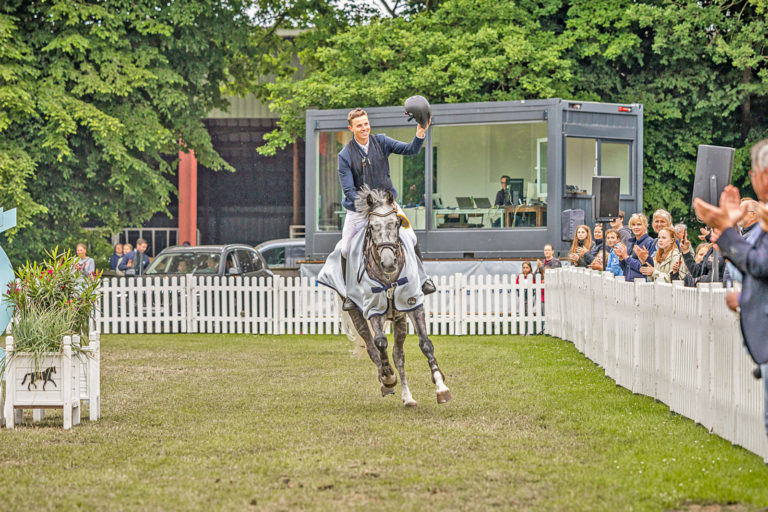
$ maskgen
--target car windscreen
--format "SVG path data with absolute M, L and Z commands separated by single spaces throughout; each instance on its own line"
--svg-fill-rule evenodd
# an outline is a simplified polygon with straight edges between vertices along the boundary
M 148 268 L 145 275 L 174 274 L 185 274 L 189 273 L 198 274 L 217 274 L 221 255 L 217 252 L 211 252 L 192 251 L 184 253 L 161 254 Z

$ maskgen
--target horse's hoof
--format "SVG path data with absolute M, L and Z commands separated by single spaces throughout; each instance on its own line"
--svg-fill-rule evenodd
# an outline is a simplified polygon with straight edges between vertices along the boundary
M 418 404 L 416 401 L 410 401 L 408 402 L 404 402 L 404 406 L 408 408 L 417 408 Z
M 437 392 L 437 403 L 440 404 L 446 403 L 452 399 L 452 396 L 450 390 L 446 390 L 446 391 Z
M 381 387 L 381 391 L 382 397 L 384 397 L 388 395 L 394 394 L 394 387 L 389 387 L 382 384 Z

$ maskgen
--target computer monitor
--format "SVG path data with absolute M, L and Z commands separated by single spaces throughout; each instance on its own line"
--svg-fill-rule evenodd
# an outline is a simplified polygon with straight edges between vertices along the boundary
M 508 187 L 510 187 L 511 195 L 513 199 L 513 204 L 519 204 L 520 200 L 521 202 L 525 196 L 524 191 L 524 183 L 525 183 L 523 178 L 512 178 L 508 180 Z
M 534 199 L 536 199 L 538 196 L 537 192 L 536 183 L 530 182 L 527 184 L 526 191 L 526 196 L 529 203 Z

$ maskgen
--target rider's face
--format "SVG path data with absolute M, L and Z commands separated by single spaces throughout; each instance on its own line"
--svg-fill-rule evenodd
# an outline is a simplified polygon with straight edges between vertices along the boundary
M 350 131 L 354 134 L 355 139 L 362 144 L 367 144 L 370 131 L 370 124 L 367 116 L 366 115 L 354 118 L 349 126 Z

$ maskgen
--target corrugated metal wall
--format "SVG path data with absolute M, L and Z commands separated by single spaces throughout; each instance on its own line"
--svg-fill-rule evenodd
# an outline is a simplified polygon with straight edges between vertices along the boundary
M 214 172 L 198 163 L 198 216 L 197 223 L 202 244 L 244 243 L 253 245 L 276 238 L 287 238 L 293 217 L 293 149 L 290 145 L 270 158 L 258 154 L 257 147 L 263 143 L 263 136 L 275 129 L 275 120 L 260 118 L 218 118 L 205 120 L 214 147 L 224 159 L 237 169 L 234 173 L 224 171 Z M 156 216 L 145 226 L 150 227 L 177 227 L 178 200 L 175 196 L 168 208 L 174 219 L 161 215 Z M 298 144 L 300 191 L 300 218 L 304 219 L 304 142 L 300 140 Z
M 256 150 L 263 142 L 263 136 L 275 128 L 274 120 L 250 118 L 246 119 L 207 119 L 206 123 L 214 146 L 221 156 L 237 170 L 234 174 L 224 171 L 214 172 L 202 166 L 198 166 L 198 226 L 204 244 L 223 243 L 246 243 L 254 245 L 267 240 L 287 237 L 293 214 L 293 150 L 290 146 L 271 157 L 262 156 Z M 302 210 L 300 214 L 303 219 L 304 195 L 303 191 L 304 143 L 299 141 L 299 161 Z

